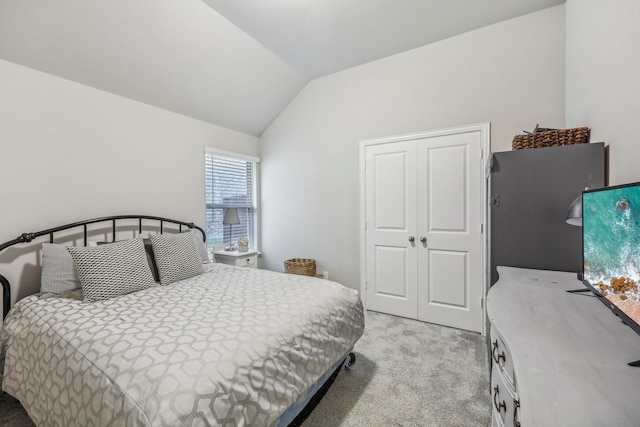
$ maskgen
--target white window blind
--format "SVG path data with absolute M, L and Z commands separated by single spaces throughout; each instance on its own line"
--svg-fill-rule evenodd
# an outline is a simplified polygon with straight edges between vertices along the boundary
M 251 249 L 257 249 L 257 167 L 258 163 L 257 159 L 211 150 L 206 150 L 205 155 L 206 221 L 207 242 L 210 247 L 228 246 L 230 242 L 237 246 L 237 239 L 241 237 L 248 237 Z M 224 211 L 229 208 L 237 208 L 240 224 L 234 225 L 223 225 Z

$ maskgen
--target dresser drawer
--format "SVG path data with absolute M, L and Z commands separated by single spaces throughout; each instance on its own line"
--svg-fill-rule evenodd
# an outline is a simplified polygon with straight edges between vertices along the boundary
M 502 372 L 505 380 L 509 382 L 512 389 L 516 389 L 516 384 L 514 375 L 513 360 L 510 352 L 502 337 L 496 328 L 492 325 L 490 330 L 491 348 L 491 356 L 493 360 L 493 365 L 497 365 Z
M 516 419 L 518 415 L 517 412 L 515 395 L 511 387 L 506 381 L 507 381 L 502 375 L 502 370 L 495 362 L 492 368 L 491 379 L 492 409 L 492 425 L 496 426 L 513 427 L 520 426 Z
M 501 417 L 495 415 L 495 408 L 492 412 L 492 420 L 491 427 L 504 427 Z

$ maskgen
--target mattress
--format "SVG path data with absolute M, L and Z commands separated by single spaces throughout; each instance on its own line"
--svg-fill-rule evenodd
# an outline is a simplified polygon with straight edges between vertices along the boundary
M 364 330 L 363 309 L 357 292 L 334 282 L 310 277 L 209 263 L 203 274 L 165 286 L 159 286 L 103 301 L 84 304 L 80 290 L 58 295 L 32 295 L 18 302 L 9 314 L 0 335 L 3 374 L 2 389 L 20 401 L 37 425 L 56 426 L 118 425 L 137 426 L 271 425 L 354 346 Z

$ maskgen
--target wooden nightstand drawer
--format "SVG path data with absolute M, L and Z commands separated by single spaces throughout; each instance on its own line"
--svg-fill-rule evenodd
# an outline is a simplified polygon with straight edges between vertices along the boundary
M 214 254 L 217 262 L 240 267 L 257 268 L 257 252 L 255 251 L 242 252 L 234 251 L 227 251 L 222 250 L 214 252 Z

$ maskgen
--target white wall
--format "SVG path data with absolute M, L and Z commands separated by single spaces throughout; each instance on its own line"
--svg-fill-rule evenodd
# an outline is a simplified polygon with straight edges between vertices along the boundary
M 32 232 L 73 221 L 115 214 L 148 214 L 191 221 L 204 226 L 204 146 L 210 146 L 254 155 L 258 154 L 257 138 L 173 113 L 11 63 L 0 59 L 0 179 L 1 211 L 0 243 L 12 239 L 24 232 Z M 28 259 L 26 266 L 11 261 L 20 254 L 20 250 L 8 250 L 0 254 L 0 273 L 8 275 L 14 286 L 13 300 L 38 290 L 31 282 L 37 271 L 35 257 Z M 15 280 L 24 271 L 25 277 Z
M 261 137 L 262 177 L 262 235 L 263 263 L 267 268 L 282 271 L 284 260 L 294 257 L 311 257 L 317 260 L 320 271 L 328 270 L 331 278 L 353 288 L 359 288 L 359 140 L 411 133 L 483 122 L 492 122 L 492 151 L 509 150 L 514 135 L 539 123 L 551 127 L 564 127 L 564 49 L 565 45 L 564 6 L 558 6 L 462 35 L 312 81 L 285 110 Z
M 640 181 L 640 133 L 638 129 L 640 122 L 640 3 L 636 0 L 612 0 L 604 2 L 597 0 L 567 0 L 566 5 L 566 122 L 568 127 L 589 126 L 591 130 L 591 141 L 604 141 L 609 147 L 609 181 L 611 185 Z

